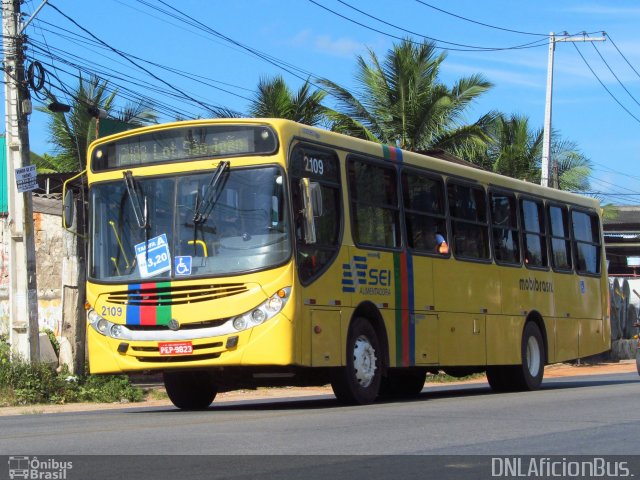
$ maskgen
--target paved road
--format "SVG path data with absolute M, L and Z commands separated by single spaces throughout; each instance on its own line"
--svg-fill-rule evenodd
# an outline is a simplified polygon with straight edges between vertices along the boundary
M 343 407 L 331 396 L 215 403 L 207 412 L 182 412 L 168 407 L 145 408 L 6 417 L 0 418 L 0 454 L 9 455 L 142 455 L 146 454 L 289 455 L 416 455 L 629 455 L 638 453 L 640 377 L 634 373 L 548 379 L 538 392 L 494 394 L 486 384 L 428 387 L 419 398 L 411 401 L 379 403 L 361 407 Z M 371 459 L 366 466 L 378 472 L 377 463 Z M 292 462 L 308 462 L 308 456 Z M 381 465 L 389 466 L 394 460 L 386 460 Z M 239 462 L 249 469 L 250 462 Z M 361 467 L 361 457 L 355 461 Z

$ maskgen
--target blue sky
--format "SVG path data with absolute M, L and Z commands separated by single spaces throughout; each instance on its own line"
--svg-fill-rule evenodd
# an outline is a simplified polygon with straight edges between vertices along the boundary
M 29 58 L 42 61 L 48 72 L 48 84 L 65 100 L 63 89 L 76 87 L 77 65 L 100 73 L 119 89 L 120 97 L 148 96 L 161 103 L 162 120 L 173 120 L 176 110 L 185 117 L 205 115 L 203 106 L 174 96 L 183 94 L 202 103 L 245 111 L 260 78 L 281 74 L 293 88 L 298 88 L 307 77 L 325 77 L 353 90 L 357 55 L 368 55 L 368 48 L 382 58 L 398 38 L 409 37 L 418 42 L 425 36 L 437 39 L 439 46 L 450 49 L 442 68 L 441 80 L 449 85 L 462 76 L 480 73 L 495 85 L 468 113 L 469 122 L 490 110 L 526 115 L 537 129 L 543 125 L 548 50 L 544 34 L 589 32 L 595 38 L 606 32 L 614 42 L 556 44 L 553 99 L 553 127 L 566 139 L 576 142 L 583 153 L 593 162 L 592 191 L 606 192 L 605 201 L 617 204 L 640 204 L 640 76 L 627 63 L 640 73 L 640 39 L 636 36 L 640 18 L 640 3 L 630 0 L 556 1 L 516 2 L 512 1 L 370 0 L 361 3 L 354 0 L 106 0 L 94 1 L 50 0 L 53 5 L 85 29 L 144 68 L 147 72 L 102 45 L 90 45 L 87 33 L 48 5 L 26 31 L 33 44 L 27 52 Z M 45 114 L 35 111 L 30 121 L 32 151 L 55 153 L 47 138 Z M 532 48 L 480 51 L 471 47 L 504 48 L 533 43 L 539 46 Z M 34 12 L 41 0 L 28 0 L 22 7 L 24 13 Z M 210 28 L 182 23 L 180 11 Z M 578 50 L 618 102 L 601 85 L 580 56 Z M 523 33 L 512 32 L 473 23 L 469 20 Z M 171 73 L 158 64 L 186 73 Z M 257 49 L 267 60 L 249 52 Z M 435 8 L 469 19 L 458 18 Z

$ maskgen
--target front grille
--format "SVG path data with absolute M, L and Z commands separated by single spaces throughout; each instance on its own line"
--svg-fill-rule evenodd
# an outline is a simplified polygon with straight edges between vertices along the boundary
M 149 288 L 141 288 L 110 293 L 107 298 L 108 303 L 136 306 L 167 306 L 187 304 L 208 301 L 240 294 L 248 291 L 248 287 L 244 284 L 240 283 L 232 283 L 230 284 L 218 284 L 194 286 L 173 286 Z
M 224 324 L 228 321 L 228 317 L 224 319 L 220 319 L 212 320 L 190 323 L 184 323 L 180 325 L 180 330 L 187 330 L 218 327 Z M 127 325 L 127 329 L 134 331 L 171 331 L 167 325 Z

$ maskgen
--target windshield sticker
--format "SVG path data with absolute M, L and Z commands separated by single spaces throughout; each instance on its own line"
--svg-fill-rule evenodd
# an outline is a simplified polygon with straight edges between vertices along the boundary
M 170 254 L 166 234 L 152 238 L 145 242 L 135 245 L 136 258 L 141 278 L 149 278 L 171 270 Z
M 177 275 L 191 275 L 192 265 L 192 256 L 176 256 L 174 260 L 174 270 Z

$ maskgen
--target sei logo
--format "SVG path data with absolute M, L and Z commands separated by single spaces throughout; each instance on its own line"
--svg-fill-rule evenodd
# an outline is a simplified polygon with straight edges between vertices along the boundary
M 391 287 L 391 270 L 385 269 L 377 269 L 373 268 L 368 271 L 368 280 L 367 285 L 372 286 L 384 286 Z

